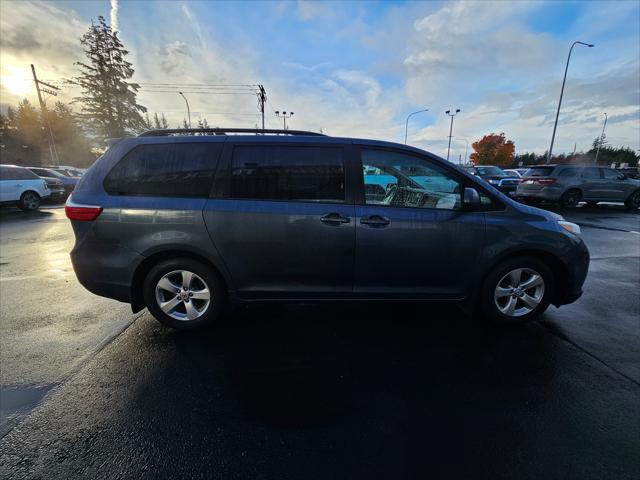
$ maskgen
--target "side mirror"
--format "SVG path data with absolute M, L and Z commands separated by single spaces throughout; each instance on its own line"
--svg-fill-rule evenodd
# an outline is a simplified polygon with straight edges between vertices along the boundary
M 466 207 L 473 207 L 480 206 L 481 202 L 480 197 L 478 192 L 475 188 L 465 187 L 463 195 L 463 205 Z

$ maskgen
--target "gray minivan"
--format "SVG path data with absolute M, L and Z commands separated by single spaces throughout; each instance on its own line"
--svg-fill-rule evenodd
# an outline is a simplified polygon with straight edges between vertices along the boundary
M 146 306 L 157 319 L 174 328 L 192 328 L 214 323 L 228 303 L 265 301 L 380 300 L 435 300 L 461 303 L 466 310 L 500 322 L 521 322 L 535 318 L 551 304 L 559 306 L 579 299 L 590 259 L 578 226 L 564 220 L 561 216 L 517 203 L 483 181 L 433 154 L 408 146 L 387 142 L 335 137 L 290 130 L 196 129 L 152 131 L 116 142 L 81 178 L 65 207 L 77 240 L 70 256 L 79 281 L 93 293 L 130 303 L 135 312 Z

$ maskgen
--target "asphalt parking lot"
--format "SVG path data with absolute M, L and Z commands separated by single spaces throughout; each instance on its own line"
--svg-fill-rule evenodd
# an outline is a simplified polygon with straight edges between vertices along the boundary
M 34 216 L 7 209 L 0 212 L 0 404 L 0 478 L 404 478 L 451 477 L 484 478 L 640 478 L 640 215 L 607 206 L 562 213 L 581 226 L 593 259 L 582 299 L 558 310 L 552 306 L 541 321 L 518 328 L 486 328 L 452 308 L 430 304 L 378 304 L 262 306 L 235 311 L 219 328 L 202 333 L 179 333 L 161 326 L 146 312 L 133 316 L 128 306 L 92 295 L 77 284 L 68 259 L 73 235 L 61 209 L 46 209 Z

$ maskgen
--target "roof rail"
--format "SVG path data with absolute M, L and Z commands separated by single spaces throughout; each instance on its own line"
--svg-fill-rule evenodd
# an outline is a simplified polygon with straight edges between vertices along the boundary
M 162 136 L 168 136 L 174 134 L 212 133 L 216 135 L 226 135 L 230 133 L 267 134 L 278 134 L 302 136 L 325 136 L 324 134 L 308 131 L 297 130 L 265 129 L 235 128 L 188 128 L 186 129 L 168 129 L 148 130 L 138 135 L 139 137 Z

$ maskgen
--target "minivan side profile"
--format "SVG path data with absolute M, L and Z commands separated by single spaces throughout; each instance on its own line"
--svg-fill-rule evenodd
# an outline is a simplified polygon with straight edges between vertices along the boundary
M 479 311 L 484 317 L 501 322 L 523 322 L 538 317 L 550 304 L 560 306 L 580 298 L 590 258 L 577 226 L 552 213 L 517 203 L 474 176 L 425 151 L 395 143 L 328 136 L 288 130 L 196 129 L 153 131 L 115 143 L 80 179 L 65 208 L 77 239 L 70 256 L 79 281 L 91 292 L 131 304 L 134 312 L 146 307 L 156 318 L 170 327 L 188 329 L 215 323 L 229 302 L 353 300 L 436 300 L 459 302 L 469 311 Z M 195 136 L 188 133 L 216 133 Z

